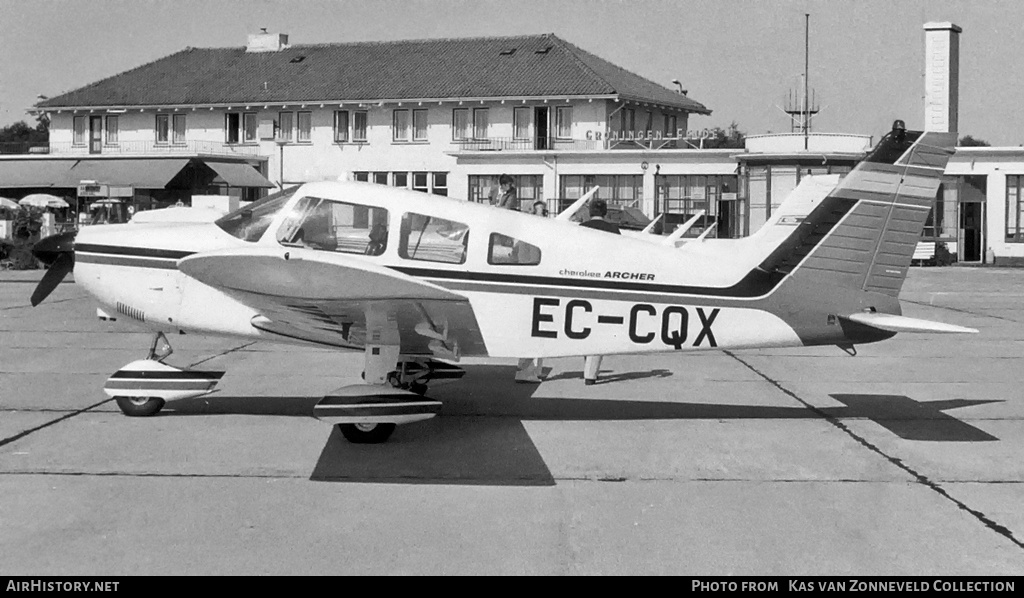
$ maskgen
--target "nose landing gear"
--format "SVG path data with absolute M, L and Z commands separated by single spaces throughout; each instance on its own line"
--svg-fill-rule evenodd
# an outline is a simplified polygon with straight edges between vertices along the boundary
M 131 417 L 145 417 L 155 415 L 163 408 L 167 400 L 191 398 L 210 393 L 225 373 L 222 371 L 205 372 L 182 370 L 161 362 L 174 351 L 163 333 L 156 333 L 147 358 L 131 362 L 114 373 L 105 383 L 104 392 L 115 400 L 122 413 Z

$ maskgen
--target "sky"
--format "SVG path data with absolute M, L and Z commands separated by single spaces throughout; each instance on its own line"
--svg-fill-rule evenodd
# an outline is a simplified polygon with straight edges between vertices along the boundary
M 790 118 L 782 111 L 788 92 L 800 88 L 804 64 L 804 14 L 810 14 L 809 83 L 821 108 L 813 123 L 813 131 L 871 135 L 878 139 L 898 117 L 913 129 L 924 123 L 924 22 L 951 22 L 961 27 L 960 131 L 999 146 L 1024 145 L 1024 119 L 1018 109 L 1024 99 L 1024 3 L 1017 0 L 277 0 L 0 0 L 0 126 L 34 118 L 26 113 L 41 95 L 52 97 L 189 47 L 241 47 L 259 29 L 288 34 L 292 45 L 304 44 L 552 33 L 626 69 L 673 89 L 672 79 L 679 79 L 692 97 L 714 111 L 710 116 L 691 116 L 690 129 L 736 125 L 747 134 L 790 131 Z

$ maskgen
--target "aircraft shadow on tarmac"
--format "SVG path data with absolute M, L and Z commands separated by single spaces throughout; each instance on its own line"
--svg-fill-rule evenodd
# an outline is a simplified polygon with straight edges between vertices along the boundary
M 918 441 L 955 442 L 995 441 L 999 439 L 944 412 L 948 410 L 996 402 L 991 400 L 959 400 L 919 402 L 903 395 L 832 394 L 844 406 L 809 409 L 802 406 L 785 407 L 613 399 L 534 397 L 538 385 L 512 383 L 514 366 L 466 366 L 467 375 L 461 382 L 430 389 L 429 396 L 445 403 L 439 417 L 420 423 L 399 427 L 387 443 L 379 445 L 354 445 L 344 440 L 337 428 L 333 428 L 310 477 L 314 481 L 432 484 L 554 486 L 554 478 L 524 426 L 523 421 L 599 421 L 769 419 L 859 418 L 871 420 L 903 439 Z M 216 395 L 168 402 L 165 416 L 230 414 L 312 417 L 313 406 L 323 397 L 295 396 L 232 397 Z M 617 377 L 601 374 L 605 381 L 667 376 L 663 369 Z M 566 372 L 547 380 L 574 377 L 575 372 Z

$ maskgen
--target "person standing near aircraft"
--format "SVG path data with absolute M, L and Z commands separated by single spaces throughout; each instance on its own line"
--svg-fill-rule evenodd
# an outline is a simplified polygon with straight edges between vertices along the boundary
M 594 199 L 590 202 L 589 209 L 590 219 L 582 223 L 581 226 L 604 231 L 614 234 L 621 234 L 619 228 L 616 224 L 605 219 L 607 215 L 607 204 L 605 200 L 601 199 Z M 595 384 L 598 376 L 602 359 L 602 355 L 585 356 L 584 373 L 584 381 L 585 385 L 591 385 Z
M 512 177 L 506 174 L 502 174 L 499 178 L 499 189 L 495 197 L 492 198 L 492 205 L 499 208 L 515 210 L 519 210 L 519 203 L 515 186 L 514 186 Z
M 543 358 L 520 358 L 518 362 L 517 371 L 515 377 L 516 383 L 539 383 L 543 380 L 539 377 L 542 372 Z M 548 217 L 548 210 L 546 202 L 542 200 L 536 200 L 531 207 L 531 214 L 543 217 Z M 519 263 L 533 263 L 534 258 L 539 263 L 539 253 L 535 258 L 528 256 L 524 259 L 531 260 L 528 262 L 523 260 L 523 251 L 518 251 L 519 258 Z

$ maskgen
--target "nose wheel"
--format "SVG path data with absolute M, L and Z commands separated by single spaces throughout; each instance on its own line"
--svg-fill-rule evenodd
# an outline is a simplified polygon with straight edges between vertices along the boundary
M 104 386 L 104 392 L 115 400 L 122 413 L 131 417 L 146 417 L 155 415 L 162 410 L 166 401 L 193 398 L 211 392 L 223 375 L 224 371 L 195 371 L 179 369 L 161 362 L 173 351 L 163 333 L 158 333 L 154 339 L 147 358 L 129 363 L 110 376 Z

